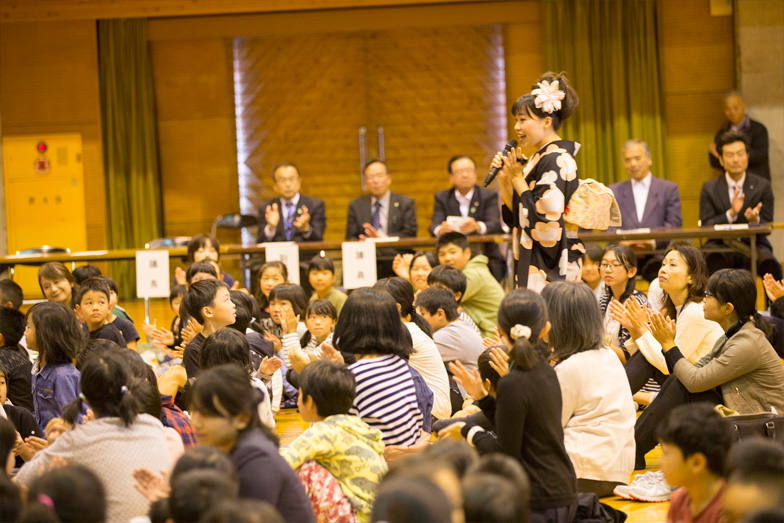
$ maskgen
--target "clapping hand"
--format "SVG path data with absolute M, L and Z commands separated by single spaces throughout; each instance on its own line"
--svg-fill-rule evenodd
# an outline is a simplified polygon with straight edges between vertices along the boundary
M 310 223 L 311 217 L 306 206 L 302 206 L 302 213 L 293 221 L 292 225 L 304 233 L 310 229 Z
M 760 212 L 763 204 L 759 201 L 758 205 L 753 208 L 750 207 L 745 210 L 744 215 L 746 219 L 749 224 L 758 224 L 760 221 Z
M 453 375 L 455 382 L 462 386 L 469 395 L 476 400 L 480 400 L 489 394 L 484 388 L 479 372 L 475 369 L 471 372 L 463 366 L 459 359 L 449 363 L 448 366 Z
M 273 374 L 282 367 L 283 361 L 275 355 L 271 358 L 265 356 L 262 360 L 259 366 L 258 371 L 260 373 L 268 376 Z
M 281 330 L 283 334 L 296 333 L 297 329 L 300 319 L 300 315 L 295 315 L 292 307 L 288 306 L 283 306 L 281 309 Z
M 275 353 L 281 352 L 282 348 L 282 344 L 280 338 L 272 334 L 268 331 L 264 331 L 263 335 L 264 339 L 273 343 Z
M 413 258 L 413 254 L 408 253 L 402 255 L 398 254 L 394 257 L 393 262 L 392 268 L 396 275 L 410 281 L 410 273 L 409 269 L 411 262 Z
M 170 493 L 170 489 L 168 479 L 168 473 L 162 470 L 157 474 L 145 468 L 138 468 L 133 471 L 132 475 L 135 480 L 134 488 L 144 496 L 148 501 L 151 504 L 160 499 L 167 498 Z
M 495 347 L 490 350 L 490 366 L 498 373 L 501 378 L 509 374 L 509 361 L 510 359 L 508 353 L 503 349 L 499 347 Z
M 324 358 L 333 361 L 343 364 L 345 363 L 343 356 L 340 352 L 331 345 L 327 343 L 322 343 L 321 347 L 322 353 Z
M 667 317 L 656 311 L 649 312 L 650 330 L 655 339 L 659 342 L 664 352 L 666 352 L 675 347 L 676 324 L 671 318 Z
M 776 281 L 774 277 L 770 274 L 765 274 L 763 278 L 763 283 L 768 297 L 771 301 L 775 301 L 783 296 L 784 296 L 784 281 Z
M 277 202 L 267 206 L 265 210 L 265 219 L 267 223 L 267 227 L 274 231 L 276 229 L 280 219 L 280 215 Z

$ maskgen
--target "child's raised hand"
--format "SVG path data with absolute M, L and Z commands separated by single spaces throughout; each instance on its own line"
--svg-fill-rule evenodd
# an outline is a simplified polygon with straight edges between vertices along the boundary
M 493 347 L 490 352 L 490 357 L 491 359 L 489 363 L 492 368 L 498 373 L 501 378 L 509 374 L 509 355 L 505 350 L 499 347 Z
M 476 400 L 484 398 L 488 393 L 484 388 L 478 370 L 474 369 L 473 373 L 466 369 L 458 359 L 449 363 L 448 366 L 453 375 L 455 382 L 462 386 L 469 395 Z
M 293 310 L 290 306 L 285 306 L 281 308 L 281 329 L 283 334 L 296 333 L 297 329 L 300 319 L 299 315 L 295 315 Z
M 345 364 L 345 362 L 342 354 L 330 344 L 326 343 L 322 343 L 320 347 L 324 358 L 333 361 L 343 364 Z
M 282 367 L 283 361 L 275 355 L 271 358 L 265 356 L 262 360 L 259 366 L 258 371 L 260 373 L 268 376 L 273 374 Z
M 279 353 L 282 348 L 282 344 L 280 339 L 276 336 L 265 330 L 263 335 L 264 339 L 273 343 L 275 353 Z
M 168 474 L 161 469 L 160 474 L 156 474 L 145 468 L 136 468 L 132 474 L 135 481 L 134 488 L 144 496 L 148 501 L 151 504 L 160 499 L 168 497 L 170 493 L 169 483 L 167 479 Z

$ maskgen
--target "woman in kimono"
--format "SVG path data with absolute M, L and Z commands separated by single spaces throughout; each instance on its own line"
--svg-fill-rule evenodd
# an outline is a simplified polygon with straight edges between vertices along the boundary
M 570 116 L 579 103 L 577 95 L 563 73 L 548 72 L 541 77 L 530 93 L 519 98 L 510 110 L 515 118 L 515 127 L 521 147 L 534 147 L 538 151 L 527 161 L 520 151 L 513 149 L 505 156 L 498 152 L 491 165 L 500 168 L 498 178 L 504 205 L 502 209 L 504 221 L 514 229 L 513 250 L 516 262 L 515 279 L 517 287 L 540 291 L 547 283 L 560 280 L 578 281 L 581 273 L 581 258 L 585 251 L 583 244 L 576 236 L 577 229 L 568 230 L 564 220 L 564 212 L 570 198 L 580 184 L 574 156 L 581 147 L 579 143 L 561 139 L 557 132 L 564 120 Z

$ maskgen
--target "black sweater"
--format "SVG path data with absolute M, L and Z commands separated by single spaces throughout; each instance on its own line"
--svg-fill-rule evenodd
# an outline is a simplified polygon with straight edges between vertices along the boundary
M 562 407 L 561 391 L 556 374 L 547 362 L 542 361 L 527 372 L 516 367 L 498 382 L 497 399 L 489 395 L 477 403 L 489 420 L 494 420 L 497 438 L 483 431 L 474 436 L 473 442 L 480 454 L 501 452 L 520 460 L 529 477 L 531 484 L 531 510 L 541 510 L 569 505 L 576 501 L 577 489 L 575 473 L 570 459 L 565 450 L 563 430 L 561 423 Z

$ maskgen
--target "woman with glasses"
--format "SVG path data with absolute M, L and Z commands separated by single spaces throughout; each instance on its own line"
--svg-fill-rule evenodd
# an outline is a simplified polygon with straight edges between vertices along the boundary
M 709 280 L 704 294 L 703 307 L 705 319 L 716 322 L 724 332 L 709 353 L 694 363 L 685 358 L 676 341 L 676 324 L 669 318 L 656 312 L 650 316 L 650 330 L 661 346 L 670 374 L 658 397 L 637 421 L 636 438 L 638 456 L 652 449 L 656 443 L 654 431 L 665 415 L 676 406 L 688 402 L 707 402 L 724 405 L 740 414 L 750 414 L 773 411 L 784 414 L 784 366 L 766 337 L 771 326 L 756 310 L 757 288 L 749 272 L 744 270 L 726 269 L 716 272 Z
M 717 323 L 704 317 L 702 310 L 702 303 L 708 274 L 705 259 L 699 250 L 686 243 L 672 243 L 666 253 L 659 272 L 660 287 L 664 294 L 664 302 L 661 307 L 661 312 L 675 322 L 677 330 L 676 341 L 686 359 L 693 363 L 709 352 L 723 331 Z M 631 338 L 625 345 L 632 355 L 625 366 L 632 392 L 636 393 L 651 379 L 662 385 L 669 374 L 660 342 L 650 333 L 647 308 L 639 305 L 636 300 L 627 300 L 625 304 L 610 303 L 613 317 L 629 331 Z
M 599 265 L 600 275 L 605 284 L 605 292 L 599 299 L 600 308 L 604 319 L 605 331 L 605 341 L 624 363 L 629 359 L 630 355 L 625 343 L 630 339 L 630 332 L 618 322 L 612 315 L 610 309 L 610 302 L 616 302 L 620 305 L 624 304 L 628 299 L 633 298 L 642 306 L 647 305 L 647 298 L 644 293 L 636 289 L 637 261 L 636 256 L 630 247 L 625 245 L 611 245 L 604 252 Z

